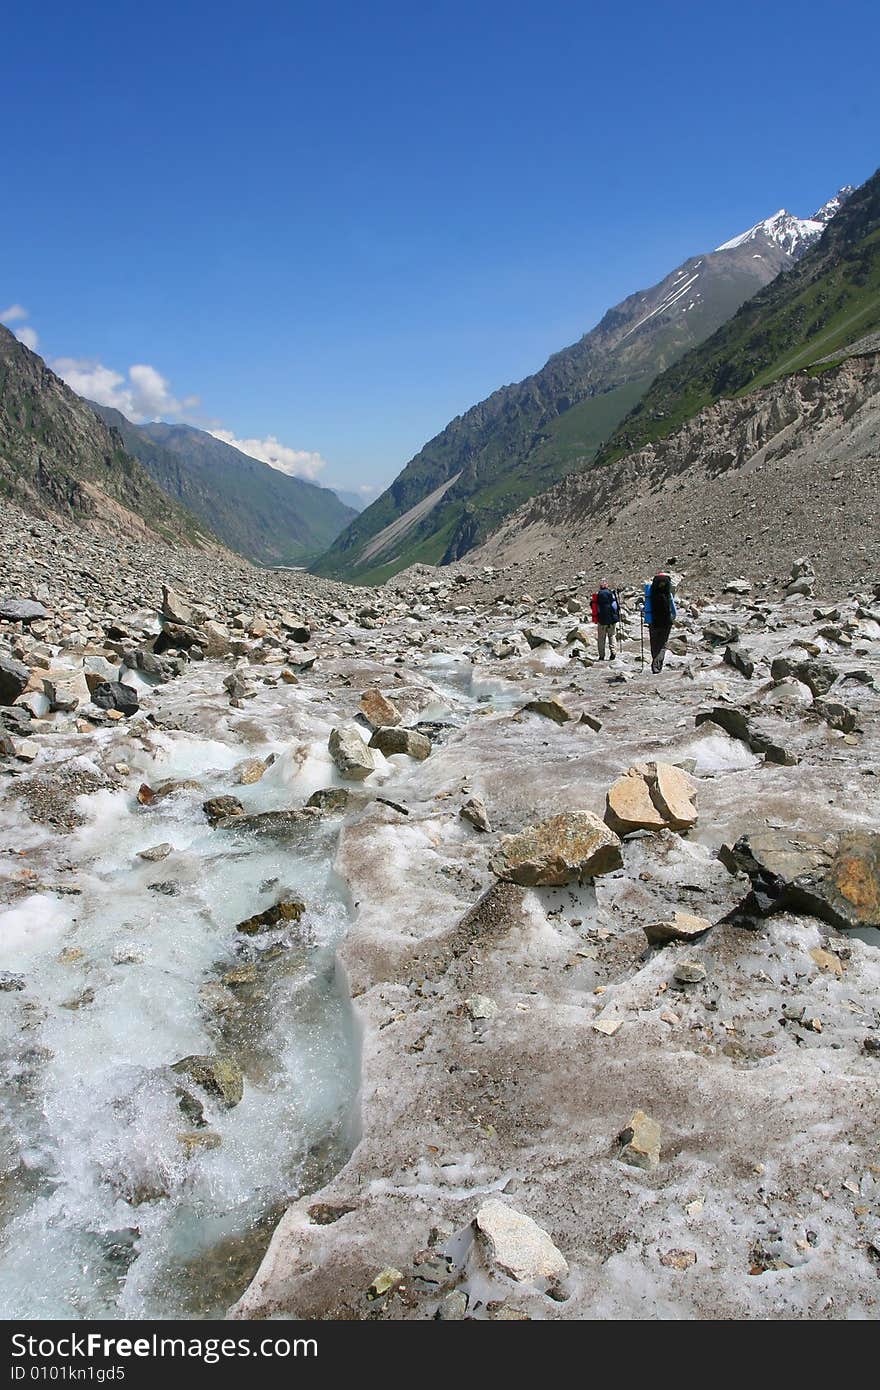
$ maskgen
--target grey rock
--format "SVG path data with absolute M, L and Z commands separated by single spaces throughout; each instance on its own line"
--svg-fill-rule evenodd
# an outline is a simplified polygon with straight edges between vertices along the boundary
M 385 756 L 392 756 L 396 754 L 405 754 L 421 762 L 431 754 L 431 740 L 424 734 L 413 729 L 397 727 L 381 727 L 374 732 L 370 739 L 369 748 L 376 748 Z
M 21 662 L 10 656 L 0 652 L 0 705 L 12 705 L 15 701 L 25 690 L 30 679 L 30 669 Z
M 345 778 L 358 781 L 366 779 L 375 769 L 375 760 L 372 753 L 358 733 L 354 730 L 337 727 L 332 730 L 328 742 L 329 752 L 341 775 Z
M 33 600 L 23 599 L 17 599 L 8 597 L 0 601 L 0 619 L 27 624 L 48 617 L 47 609 L 40 603 Z

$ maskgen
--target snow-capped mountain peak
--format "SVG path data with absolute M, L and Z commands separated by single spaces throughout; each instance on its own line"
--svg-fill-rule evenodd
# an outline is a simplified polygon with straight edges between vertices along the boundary
M 726 251 L 742 246 L 750 241 L 769 239 L 794 259 L 799 258 L 821 235 L 827 225 L 853 191 L 852 185 L 845 185 L 809 219 L 798 218 L 782 209 L 716 248 L 717 251 Z
M 717 251 L 730 250 L 760 238 L 769 239 L 790 255 L 796 258 L 821 235 L 825 224 L 819 220 L 797 218 L 783 208 L 774 214 L 718 247 Z
M 826 225 L 854 192 L 854 187 L 850 185 L 845 185 L 814 214 L 812 220 Z

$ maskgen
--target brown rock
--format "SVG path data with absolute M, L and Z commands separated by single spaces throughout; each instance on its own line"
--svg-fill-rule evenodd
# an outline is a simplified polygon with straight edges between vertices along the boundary
M 657 831 L 667 828 L 680 833 L 690 829 L 696 822 L 696 787 L 687 773 L 666 763 L 652 762 L 633 766 L 607 792 L 605 823 L 620 836 L 639 830 Z
M 251 936 L 274 929 L 288 922 L 298 922 L 301 918 L 306 906 L 303 900 L 292 895 L 285 895 L 269 908 L 239 923 L 235 929 L 239 932 Z
M 658 946 L 674 941 L 692 941 L 698 939 L 714 925 L 708 919 L 685 912 L 675 911 L 668 917 L 660 921 L 644 925 L 643 929 L 650 945 Z
M 489 866 L 497 877 L 525 886 L 555 886 L 611 872 L 623 866 L 619 837 L 590 812 L 570 811 L 551 818 L 519 833 L 505 837 Z
M 535 713 L 551 720 L 560 725 L 571 720 L 572 716 L 569 710 L 555 697 L 542 697 L 529 702 L 523 707 L 525 712 Z
M 400 711 L 394 703 L 377 689 L 372 688 L 363 692 L 360 703 L 362 711 L 374 729 L 385 727 L 395 727 L 401 722 L 402 716 Z

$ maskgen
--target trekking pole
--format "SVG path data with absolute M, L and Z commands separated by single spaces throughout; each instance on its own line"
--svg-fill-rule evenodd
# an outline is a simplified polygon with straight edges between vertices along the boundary
M 640 623 L 641 647 L 641 669 L 643 672 L 645 663 L 644 644 L 644 605 L 639 603 Z

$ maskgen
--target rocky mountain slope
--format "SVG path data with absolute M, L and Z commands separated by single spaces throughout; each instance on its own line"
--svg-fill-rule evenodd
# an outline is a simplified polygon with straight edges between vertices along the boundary
M 718 331 L 658 377 L 629 416 L 613 432 L 595 461 L 600 464 L 665 436 L 711 401 L 742 394 L 827 357 L 880 326 L 880 170 L 847 198 L 818 240 L 789 271 L 779 276 L 747 302 Z
M 600 569 L 622 583 L 649 576 L 659 567 L 681 570 L 691 583 L 716 590 L 735 574 L 761 572 L 778 581 L 796 554 L 808 554 L 829 584 L 868 579 L 880 572 L 880 531 L 866 520 L 880 514 L 880 353 L 870 345 L 813 372 L 800 372 L 742 398 L 717 401 L 669 436 L 607 465 L 572 474 L 516 512 L 469 560 L 474 564 L 519 565 L 531 584 L 547 583 L 577 563 L 599 578 Z M 486 582 L 498 586 L 500 575 Z
M 190 426 L 159 423 L 135 425 L 113 408 L 92 404 L 93 409 L 119 432 L 129 453 L 136 457 L 158 485 L 200 519 L 234 551 L 262 565 L 300 564 L 324 550 L 357 513 L 330 490 L 284 473 L 245 454 L 208 433 Z
M 516 505 L 594 455 L 620 420 L 629 412 L 658 374 L 694 345 L 709 337 L 742 303 L 787 268 L 820 236 L 835 200 L 810 220 L 797 219 L 781 211 L 712 253 L 690 258 L 652 289 L 636 292 L 610 311 L 582 340 L 550 358 L 541 371 L 519 383 L 504 387 L 454 421 L 411 460 L 388 490 L 355 520 L 314 567 L 315 571 L 373 583 L 416 561 L 444 563 L 463 555 L 489 534 Z
M 43 515 L 63 514 L 96 530 L 186 544 L 214 543 L 205 526 L 166 495 L 137 461 L 127 453 L 119 433 L 109 427 L 36 355 L 0 324 L 0 493 Z

